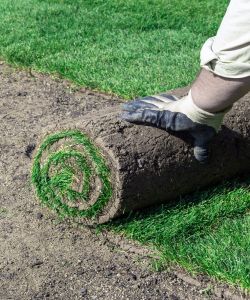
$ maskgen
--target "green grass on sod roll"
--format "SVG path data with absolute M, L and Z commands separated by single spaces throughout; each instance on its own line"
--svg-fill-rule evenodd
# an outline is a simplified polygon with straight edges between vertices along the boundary
M 78 131 L 65 131 L 49 135 L 42 143 L 35 157 L 32 172 L 32 181 L 35 186 L 39 199 L 46 205 L 55 210 L 60 216 L 75 217 L 83 217 L 90 218 L 97 217 L 110 199 L 112 195 L 112 188 L 110 180 L 110 171 L 106 164 L 104 159 L 97 148 L 93 145 L 87 136 Z M 81 210 L 77 207 L 73 207 L 67 204 L 68 202 L 75 203 L 88 203 L 90 196 L 90 184 L 92 176 L 97 176 L 101 182 L 102 188 L 95 203 L 91 205 L 86 209 Z M 79 179 L 79 174 L 84 179 L 80 182 L 81 186 L 81 191 L 72 190 L 73 178 Z M 53 150 L 53 145 L 62 140 L 64 145 L 58 148 L 60 149 Z M 80 150 L 75 147 L 80 145 L 84 148 Z M 42 160 L 44 153 L 46 157 Z
M 250 179 L 242 181 L 227 182 L 215 188 L 187 196 L 179 200 L 177 205 L 165 205 L 143 213 L 136 213 L 125 219 L 118 220 L 105 226 L 111 229 L 130 238 L 155 248 L 161 253 L 161 260 L 157 261 L 157 268 L 165 267 L 171 263 L 176 262 L 192 272 L 203 272 L 218 279 L 223 280 L 228 282 L 250 290 Z
M 209 1 L 185 0 L 75 0 L 0 0 L 0 56 L 11 63 L 21 66 L 28 67 L 44 72 L 57 73 L 64 77 L 72 80 L 78 84 L 103 91 L 115 93 L 125 98 L 152 94 L 189 84 L 193 79 L 199 68 L 199 54 L 201 46 L 208 37 L 215 34 L 229 1 L 207 0 Z

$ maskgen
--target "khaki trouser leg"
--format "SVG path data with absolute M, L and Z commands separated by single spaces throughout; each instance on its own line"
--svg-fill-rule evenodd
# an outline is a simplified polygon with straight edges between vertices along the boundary
M 216 36 L 207 40 L 201 50 L 201 67 L 202 67 L 220 76 L 228 78 L 241 78 L 250 76 L 250 0 L 231 0 L 225 15 L 217 33 Z
M 201 50 L 201 71 L 191 89 L 191 93 L 194 103 L 203 110 L 214 113 L 222 111 L 231 106 L 236 101 L 247 93 L 250 89 L 250 0 L 231 0 L 225 15 L 216 36 L 211 38 L 206 41 Z

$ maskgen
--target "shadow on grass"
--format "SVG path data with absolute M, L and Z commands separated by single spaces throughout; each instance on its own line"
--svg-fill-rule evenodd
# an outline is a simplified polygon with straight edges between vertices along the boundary
M 106 228 L 158 250 L 161 254 L 161 258 L 158 264 L 158 268 L 163 268 L 170 263 L 177 263 L 192 272 L 202 272 L 216 278 L 244 288 L 250 289 L 249 268 L 250 250 L 250 238 L 249 234 L 250 218 L 250 177 L 248 173 L 247 175 L 225 182 L 218 186 L 191 194 L 167 204 L 138 211 L 111 222 L 101 228 Z
M 210 200 L 210 201 L 215 197 L 222 197 L 236 190 L 243 190 L 250 191 L 250 173 L 248 173 L 230 180 L 226 180 L 219 185 L 214 185 L 206 189 L 205 189 L 191 193 L 185 196 L 181 196 L 178 198 L 173 200 L 166 204 L 158 205 L 153 206 L 136 211 L 134 211 L 128 214 L 110 222 L 109 224 L 114 226 L 117 225 L 125 224 L 133 220 L 141 220 L 150 217 L 155 217 L 160 214 L 174 210 L 179 209 L 177 210 L 185 209 L 199 205 Z M 239 210 L 239 213 L 245 213 L 245 209 L 244 211 Z
M 201 237 L 206 235 L 217 228 L 226 220 L 239 218 L 248 212 L 250 208 L 250 177 L 248 173 L 247 175 L 231 180 L 205 190 L 196 192 L 186 196 L 175 200 L 170 203 L 133 212 L 123 217 L 113 221 L 104 226 L 104 228 L 110 229 L 116 232 L 123 233 L 129 237 L 143 243 L 158 245 L 175 242 L 179 240 L 187 239 L 197 235 Z

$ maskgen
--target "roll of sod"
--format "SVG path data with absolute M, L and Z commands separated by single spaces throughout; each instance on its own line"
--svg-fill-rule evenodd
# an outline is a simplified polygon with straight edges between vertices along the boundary
M 249 120 L 250 110 L 249 94 L 236 104 L 233 109 L 226 117 L 221 131 L 211 144 L 211 152 L 209 164 L 201 164 L 194 159 L 193 154 L 192 141 L 183 135 L 173 136 L 162 130 L 151 127 L 130 124 L 119 119 L 120 105 L 100 111 L 92 112 L 73 125 L 69 124 L 57 126 L 49 129 L 45 137 L 35 151 L 32 173 L 32 179 L 40 201 L 61 215 L 76 218 L 87 224 L 102 223 L 130 211 L 157 204 L 172 201 L 185 194 L 250 170 L 250 124 Z M 176 95 L 180 96 L 185 94 L 186 90 L 172 91 Z

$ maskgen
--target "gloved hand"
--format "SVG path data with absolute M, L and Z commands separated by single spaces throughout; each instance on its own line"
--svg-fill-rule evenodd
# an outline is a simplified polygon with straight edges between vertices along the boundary
M 122 119 L 133 123 L 149 125 L 176 132 L 185 131 L 189 133 L 194 138 L 194 155 L 197 160 L 201 162 L 206 162 L 208 158 L 208 142 L 215 136 L 219 129 L 223 120 L 224 115 L 230 109 L 217 113 L 210 113 L 203 110 L 196 106 L 193 101 L 191 95 L 191 90 L 188 95 L 180 99 L 174 96 L 165 94 L 156 95 L 134 100 L 123 105 L 122 116 L 121 114 Z

